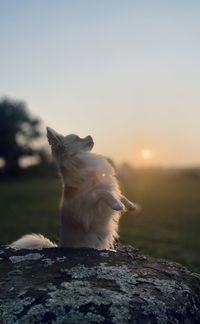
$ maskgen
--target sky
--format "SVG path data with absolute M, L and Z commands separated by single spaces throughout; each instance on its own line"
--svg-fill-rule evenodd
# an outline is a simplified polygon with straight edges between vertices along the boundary
M 109 156 L 117 162 L 126 161 L 134 165 L 177 166 L 200 166 L 200 1 L 170 0 L 166 1 L 104 0 L 41 0 L 26 0 L 14 1 L 0 0 L 0 97 L 5 96 L 26 101 L 29 108 L 33 114 L 42 118 L 45 124 L 64 134 L 75 133 L 81 136 L 92 135 L 95 142 L 95 152 Z

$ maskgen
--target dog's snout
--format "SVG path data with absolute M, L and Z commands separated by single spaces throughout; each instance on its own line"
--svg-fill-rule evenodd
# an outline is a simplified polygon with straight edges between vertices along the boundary
M 92 136 L 89 135 L 85 138 L 88 140 L 93 141 Z

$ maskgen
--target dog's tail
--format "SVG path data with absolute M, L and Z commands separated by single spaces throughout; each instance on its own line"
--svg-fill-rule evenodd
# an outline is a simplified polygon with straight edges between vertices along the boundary
M 30 234 L 22 236 L 20 239 L 19 239 L 10 244 L 10 247 L 16 249 L 37 249 L 46 248 L 57 247 L 57 245 L 46 238 L 43 235 L 39 234 Z

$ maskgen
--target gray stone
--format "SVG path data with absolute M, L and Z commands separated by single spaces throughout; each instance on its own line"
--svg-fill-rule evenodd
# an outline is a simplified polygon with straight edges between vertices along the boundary
M 200 323 L 200 275 L 192 273 L 179 264 L 165 260 L 157 259 L 142 255 L 139 251 L 132 247 L 118 245 L 116 251 L 100 251 L 89 249 L 79 249 L 57 248 L 37 250 L 21 250 L 17 251 L 1 247 L 0 270 L 0 323 L 6 324 L 17 323 L 76 323 L 80 324 L 97 323 L 147 323 L 151 324 L 178 323 Z

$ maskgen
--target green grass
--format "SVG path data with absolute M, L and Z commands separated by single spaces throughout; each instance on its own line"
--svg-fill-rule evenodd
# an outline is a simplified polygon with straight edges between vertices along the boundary
M 59 180 L 53 179 L 42 179 L 26 180 L 22 179 L 17 181 L 4 181 L 0 183 L 0 244 L 6 244 L 16 239 L 21 235 L 34 232 L 46 235 L 52 239 L 58 239 L 59 225 L 59 203 L 61 192 L 61 185 Z
M 174 260 L 183 264 L 193 271 L 200 272 L 200 260 L 199 256 L 200 246 L 200 238 L 199 234 L 200 226 L 200 179 L 184 174 L 169 172 L 163 172 L 156 174 L 145 172 L 137 176 L 134 181 L 134 177 L 127 182 L 124 182 L 122 186 L 128 197 L 140 203 L 142 207 L 142 213 L 139 215 L 129 214 L 124 216 L 121 220 L 121 237 L 122 241 L 129 243 L 139 248 L 146 253 L 159 257 Z
M 199 256 L 200 244 L 200 179 L 184 173 L 162 172 L 157 172 L 143 171 L 129 176 L 128 180 L 122 180 L 121 185 L 125 194 L 132 200 L 138 202 L 142 205 L 142 211 L 139 215 L 135 214 L 126 214 L 121 218 L 120 227 L 120 235 L 122 242 L 128 243 L 139 248 L 145 253 L 179 262 L 183 264 L 193 271 L 200 272 L 200 260 Z M 25 233 L 38 232 L 43 234 L 54 240 L 58 240 L 59 226 L 59 203 L 61 191 L 61 185 L 59 180 L 55 179 L 29 179 L 16 181 L 8 180 L 1 181 L 0 186 L 0 244 L 7 244 Z

